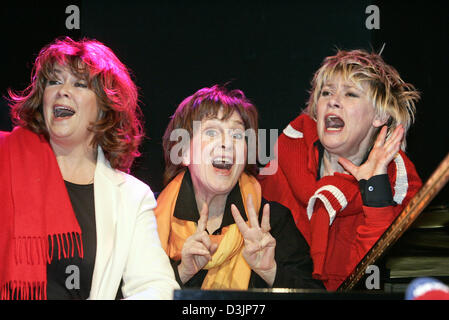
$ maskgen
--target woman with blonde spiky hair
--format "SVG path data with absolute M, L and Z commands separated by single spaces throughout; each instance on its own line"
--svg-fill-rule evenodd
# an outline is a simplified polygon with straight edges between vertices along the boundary
M 412 85 L 404 82 L 396 70 L 384 62 L 380 55 L 362 50 L 338 51 L 336 55 L 325 58 L 322 65 L 314 75 L 307 109 L 285 128 L 277 143 L 277 155 L 278 169 L 275 174 L 261 178 L 264 196 L 270 201 L 277 201 L 290 208 L 298 227 L 309 242 L 314 263 L 314 277 L 323 280 L 328 290 L 335 290 L 344 280 L 419 189 L 422 183 L 413 165 L 404 152 L 406 144 L 405 136 L 414 119 L 415 103 L 419 98 L 419 94 Z

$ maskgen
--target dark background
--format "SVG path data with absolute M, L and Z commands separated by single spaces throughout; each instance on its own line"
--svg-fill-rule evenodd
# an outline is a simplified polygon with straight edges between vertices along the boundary
M 145 117 L 146 139 L 141 148 L 142 156 L 136 161 L 131 173 L 150 185 L 154 191 L 161 191 L 163 166 L 161 139 L 170 116 L 181 101 L 202 87 L 232 81 L 230 87 L 242 89 L 260 110 L 260 128 L 282 130 L 305 106 L 312 76 L 324 58 L 335 53 L 335 48 L 346 49 L 362 48 L 379 52 L 384 43 L 383 58 L 398 70 L 405 81 L 413 84 L 422 92 L 422 99 L 417 105 L 417 120 L 409 132 L 407 152 L 425 182 L 449 150 L 448 110 L 449 84 L 447 80 L 449 73 L 449 13 L 444 1 L 333 1 L 327 0 L 305 1 L 242 1 L 94 1 L 63 1 L 57 2 L 33 1 L 2 5 L 0 9 L 0 28 L 2 36 L 2 75 L 0 79 L 0 95 L 6 96 L 8 88 L 22 91 L 29 83 L 32 64 L 40 49 L 57 37 L 66 35 L 76 39 L 83 37 L 94 38 L 108 45 L 133 72 L 133 77 L 140 89 L 141 104 Z M 66 6 L 76 4 L 81 9 L 81 26 L 79 30 L 69 30 L 65 28 Z M 365 10 L 372 3 L 380 8 L 380 30 L 368 30 L 365 25 L 368 15 Z M 0 130 L 11 130 L 7 101 L 3 97 L 0 101 Z M 447 185 L 432 204 L 449 204 L 449 188 Z

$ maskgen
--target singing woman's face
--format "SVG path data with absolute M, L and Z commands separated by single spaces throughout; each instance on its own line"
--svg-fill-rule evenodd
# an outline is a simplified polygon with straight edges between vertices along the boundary
M 198 132 L 194 132 L 190 145 L 190 160 L 188 166 L 196 192 L 205 197 L 228 194 L 236 184 L 245 167 L 247 156 L 247 145 L 245 137 L 245 129 L 243 121 L 239 114 L 235 111 L 228 119 L 222 119 L 222 111 L 220 111 L 216 118 L 209 118 L 201 120 L 201 126 Z
M 50 138 L 50 142 L 72 146 L 79 144 L 89 144 L 93 134 L 87 129 L 97 118 L 99 110 L 96 93 L 89 88 L 86 81 L 75 76 L 67 67 L 56 64 L 54 67 L 53 78 L 47 80 L 43 97 L 43 109 L 45 122 Z
M 368 94 L 368 89 L 365 85 L 359 86 L 350 81 L 346 80 L 341 76 L 335 76 L 324 84 L 317 102 L 317 131 L 321 143 L 328 152 L 344 157 L 349 158 L 355 155 L 362 150 L 366 151 L 377 128 L 383 124 L 376 116 L 375 110 L 372 102 Z

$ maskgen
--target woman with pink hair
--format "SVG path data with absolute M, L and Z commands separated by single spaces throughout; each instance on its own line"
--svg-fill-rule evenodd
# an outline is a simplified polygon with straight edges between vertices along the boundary
M 2 207 L 0 214 L 0 299 L 113 299 L 121 295 L 126 298 L 171 299 L 173 289 L 178 288 L 168 259 L 160 244 L 153 210 L 156 206 L 155 198 L 147 185 L 128 174 L 143 136 L 137 89 L 126 68 L 109 48 L 97 41 L 85 39 L 78 41 L 67 38 L 58 40 L 42 49 L 35 62 L 29 87 L 20 93 L 10 92 L 12 120 L 16 126 L 13 131 L 0 133 L 0 200 Z

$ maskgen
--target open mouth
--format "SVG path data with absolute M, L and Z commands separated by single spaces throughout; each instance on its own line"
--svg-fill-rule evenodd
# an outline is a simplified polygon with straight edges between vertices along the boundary
M 75 113 L 75 111 L 69 107 L 67 106 L 59 105 L 55 105 L 53 111 L 55 118 L 64 118 L 73 116 Z
M 229 170 L 232 168 L 233 164 L 232 160 L 227 158 L 217 158 L 212 161 L 212 166 L 217 169 L 224 170 Z
M 333 131 L 337 131 L 342 130 L 342 129 L 345 125 L 344 120 L 339 117 L 335 115 L 329 115 L 325 117 L 325 124 L 326 130 Z

